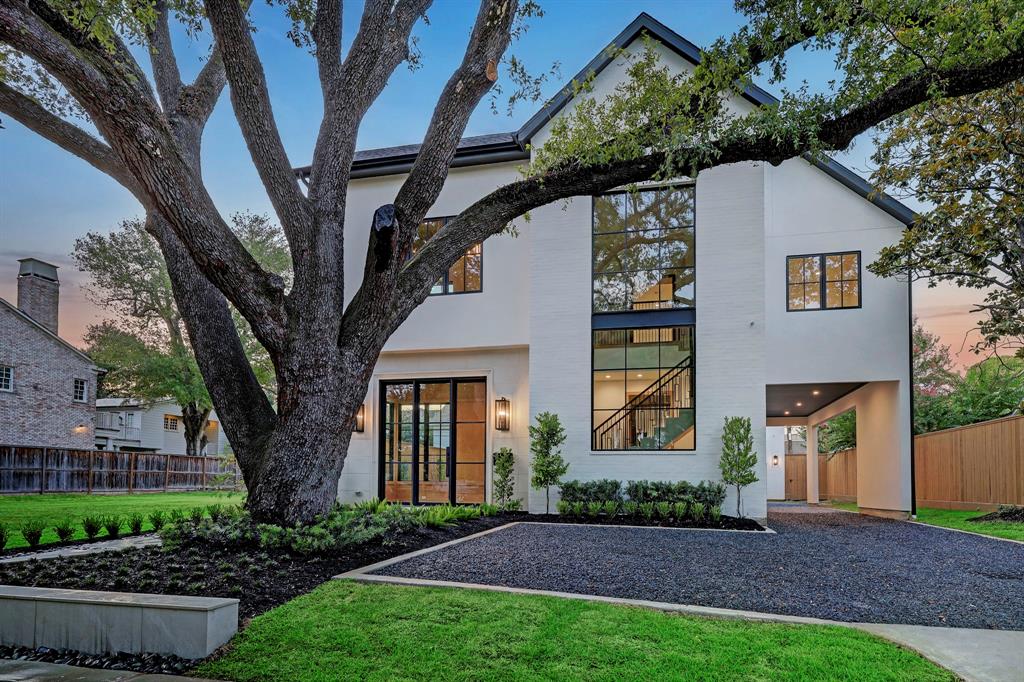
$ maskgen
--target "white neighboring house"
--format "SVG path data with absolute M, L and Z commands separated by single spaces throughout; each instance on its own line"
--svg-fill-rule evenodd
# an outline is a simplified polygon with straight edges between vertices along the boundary
M 172 400 L 144 403 L 138 399 L 124 398 L 98 398 L 96 404 L 95 445 L 97 449 L 106 450 L 176 454 L 186 454 L 186 445 L 180 407 Z M 216 413 L 212 411 L 207 422 L 205 438 L 198 454 L 218 456 L 230 451 L 230 446 L 220 426 Z
M 869 513 L 904 517 L 911 508 L 910 351 L 910 291 L 906 282 L 878 279 L 865 268 L 881 248 L 896 241 L 915 214 L 832 160 L 791 159 L 779 165 L 743 162 L 702 172 L 698 180 L 645 185 L 637 195 L 615 192 L 542 207 L 516 223 L 518 237 L 500 234 L 469 250 L 389 340 L 378 362 L 338 487 L 343 501 L 373 496 L 406 502 L 481 502 L 491 497 L 490 453 L 506 445 L 516 452 L 517 493 L 533 512 L 544 511 L 543 491 L 528 491 L 530 422 L 542 411 L 558 413 L 569 437 L 563 448 L 571 479 L 718 480 L 723 417 L 744 416 L 752 419 L 759 481 L 743 491 L 746 515 L 764 519 L 768 494 L 766 426 L 808 426 L 810 452 L 817 451 L 813 426 L 846 410 L 857 409 L 860 508 Z M 575 105 L 568 86 L 517 132 L 463 139 L 444 187 L 420 233 L 425 236 L 490 191 L 519 178 L 518 169 L 548 137 L 551 122 Z M 362 276 L 369 215 L 394 199 L 418 151 L 415 145 L 362 152 L 355 159 L 346 207 L 346 292 L 356 292 Z M 664 64 L 689 72 L 700 59 L 700 49 L 644 13 L 613 40 L 615 45 L 636 53 L 644 33 L 656 40 Z M 594 73 L 594 96 L 606 94 L 625 77 L 625 62 L 603 50 L 575 79 Z M 754 86 L 729 104 L 740 113 L 775 100 Z M 817 503 L 817 458 L 809 458 L 807 499 Z

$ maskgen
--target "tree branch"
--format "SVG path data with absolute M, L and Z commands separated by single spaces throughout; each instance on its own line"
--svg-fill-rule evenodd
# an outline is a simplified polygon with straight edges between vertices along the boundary
M 227 79 L 231 86 L 231 98 L 236 116 L 251 156 L 288 239 L 292 243 L 301 234 L 308 233 L 312 220 L 308 204 L 299 187 L 298 180 L 292 170 L 275 122 L 263 69 L 254 45 L 244 10 L 237 0 L 207 0 L 206 7 L 215 38 L 220 48 Z
M 316 47 L 315 53 L 322 92 L 326 100 L 333 85 L 339 77 L 341 72 L 342 0 L 317 0 L 312 36 Z
M 141 202 L 145 203 L 145 194 L 114 152 L 109 146 L 73 124 L 48 111 L 34 100 L 6 84 L 0 81 L 0 111 L 7 114 L 29 129 L 108 175 L 129 190 Z
M 178 105 L 182 86 L 181 76 L 171 42 L 167 4 L 165 0 L 157 0 L 155 7 L 157 14 L 156 20 L 147 33 L 151 64 L 157 91 L 163 110 L 169 114 L 174 113 Z
M 439 195 L 451 163 L 470 117 L 484 95 L 490 90 L 497 78 L 497 67 L 511 39 L 510 31 L 518 9 L 518 0 L 482 0 L 472 32 L 461 63 L 448 81 L 435 108 L 421 147 L 413 166 L 398 194 L 395 203 L 399 224 L 411 234 Z

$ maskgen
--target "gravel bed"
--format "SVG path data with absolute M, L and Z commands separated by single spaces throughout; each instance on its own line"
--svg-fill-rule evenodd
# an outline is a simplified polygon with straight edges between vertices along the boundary
M 199 661 L 181 658 L 173 655 L 145 654 L 134 654 L 122 652 L 101 655 L 84 653 L 67 649 L 17 647 L 0 645 L 0 658 L 27 661 L 34 661 L 100 669 L 174 675 L 183 675 Z
M 541 525 L 526 523 L 384 568 L 377 573 L 394 576 L 498 585 L 700 605 L 857 622 L 898 623 L 955 627 L 1024 630 L 1024 546 L 941 529 L 845 513 L 795 513 L 789 509 L 784 513 L 769 512 L 769 525 L 777 534 L 707 532 L 682 530 Z

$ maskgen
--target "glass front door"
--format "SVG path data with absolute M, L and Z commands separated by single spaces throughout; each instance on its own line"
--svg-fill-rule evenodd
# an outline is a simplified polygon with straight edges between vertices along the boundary
M 390 501 L 415 504 L 446 503 L 480 504 L 485 501 L 486 435 L 486 384 L 483 378 L 382 381 L 380 419 L 380 496 Z

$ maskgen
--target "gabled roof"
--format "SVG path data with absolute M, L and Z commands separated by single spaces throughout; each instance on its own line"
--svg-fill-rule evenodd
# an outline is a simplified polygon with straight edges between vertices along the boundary
M 95 365 L 93 360 L 86 354 L 63 339 L 45 327 L 14 305 L 0 297 L 0 304 L 10 310 L 17 316 L 21 318 L 47 336 L 57 341 L 67 349 L 91 365 L 93 370 L 100 371 Z
M 605 48 L 516 132 L 463 138 L 451 166 L 456 167 L 516 160 L 530 159 L 527 145 L 535 134 L 559 113 L 573 97 L 573 82 L 582 82 L 592 74 L 598 74 L 615 60 L 613 50 Z M 866 180 L 827 155 L 803 154 L 804 159 L 902 223 L 910 226 L 916 219 L 916 213 L 898 200 L 876 189 Z M 611 41 L 609 47 L 624 48 L 643 35 L 649 35 L 695 66 L 701 62 L 701 49 L 645 12 L 635 19 Z M 352 168 L 352 178 L 369 177 L 407 172 L 412 166 L 421 145 L 405 145 L 357 152 Z M 744 90 L 743 97 L 756 106 L 777 104 L 779 100 L 753 83 Z M 295 169 L 300 178 L 308 178 L 309 167 Z

